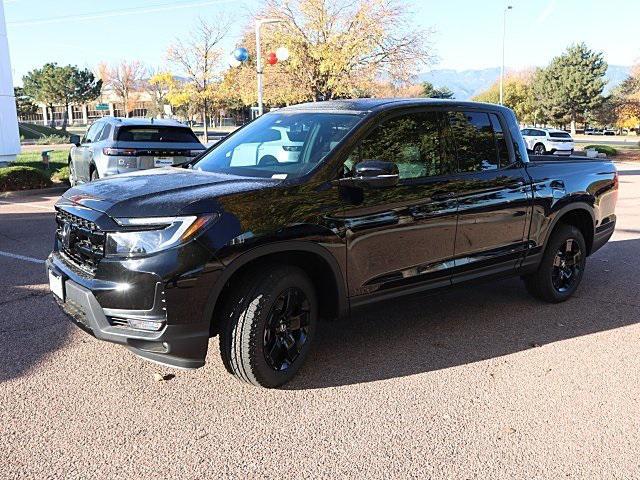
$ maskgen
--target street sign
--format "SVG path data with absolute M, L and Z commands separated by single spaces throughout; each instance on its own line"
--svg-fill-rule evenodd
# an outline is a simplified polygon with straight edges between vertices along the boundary
M 107 111 L 110 109 L 108 104 L 104 103 L 99 103 L 98 105 L 97 103 L 95 109 L 98 111 Z

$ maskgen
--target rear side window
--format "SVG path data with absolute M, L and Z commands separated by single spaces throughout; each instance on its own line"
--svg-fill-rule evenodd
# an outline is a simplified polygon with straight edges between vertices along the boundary
M 457 150 L 459 172 L 472 172 L 494 170 L 499 167 L 498 150 L 491 122 L 488 114 L 481 112 L 450 112 L 451 131 Z
M 555 138 L 571 138 L 570 134 L 569 134 L 565 132 L 550 132 L 549 135 L 550 137 Z
M 99 141 L 105 140 L 108 139 L 111 133 L 111 130 L 112 128 L 110 124 L 106 124 L 102 131 L 100 135 Z
M 165 143 L 199 143 L 198 139 L 189 128 L 173 127 L 137 126 L 125 127 L 118 128 L 117 140 L 127 142 L 142 142 Z

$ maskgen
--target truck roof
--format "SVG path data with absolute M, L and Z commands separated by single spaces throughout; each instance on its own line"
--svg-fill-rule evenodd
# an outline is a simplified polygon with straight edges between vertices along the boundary
M 404 107 L 421 106 L 450 106 L 476 108 L 480 106 L 493 110 L 508 109 L 499 105 L 450 99 L 416 98 L 362 98 L 358 99 L 345 99 L 303 103 L 279 109 L 278 111 L 339 111 L 362 112 L 370 112 Z

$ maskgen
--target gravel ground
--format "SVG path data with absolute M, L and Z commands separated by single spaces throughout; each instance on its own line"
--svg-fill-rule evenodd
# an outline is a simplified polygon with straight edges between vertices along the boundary
M 561 305 L 547 305 L 531 299 L 517 279 L 464 288 L 429 297 L 413 297 L 365 310 L 350 321 L 322 325 L 314 353 L 295 381 L 284 390 L 257 389 L 238 382 L 225 372 L 218 354 L 217 340 L 212 340 L 205 368 L 190 372 L 165 369 L 136 358 L 121 347 L 97 341 L 71 325 L 49 296 L 42 262 L 51 247 L 53 197 L 26 197 L 0 204 L 0 450 L 0 478 L 194 478 L 232 477 L 395 478 L 400 477 L 501 479 L 525 478 L 640 479 L 640 313 L 638 257 L 640 253 L 640 164 L 622 164 L 618 228 L 612 241 L 590 259 L 584 281 L 576 297 Z M 155 373 L 176 375 L 162 383 L 153 379 Z

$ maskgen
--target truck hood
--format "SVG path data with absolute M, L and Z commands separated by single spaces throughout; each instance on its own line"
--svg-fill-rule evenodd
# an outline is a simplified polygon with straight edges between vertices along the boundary
M 113 218 L 124 217 L 137 217 L 170 216 L 185 214 L 210 213 L 216 209 L 218 198 L 222 196 L 272 187 L 278 184 L 283 180 L 246 177 L 167 167 L 119 175 L 75 187 L 66 191 L 63 196 L 68 201 L 105 213 Z

